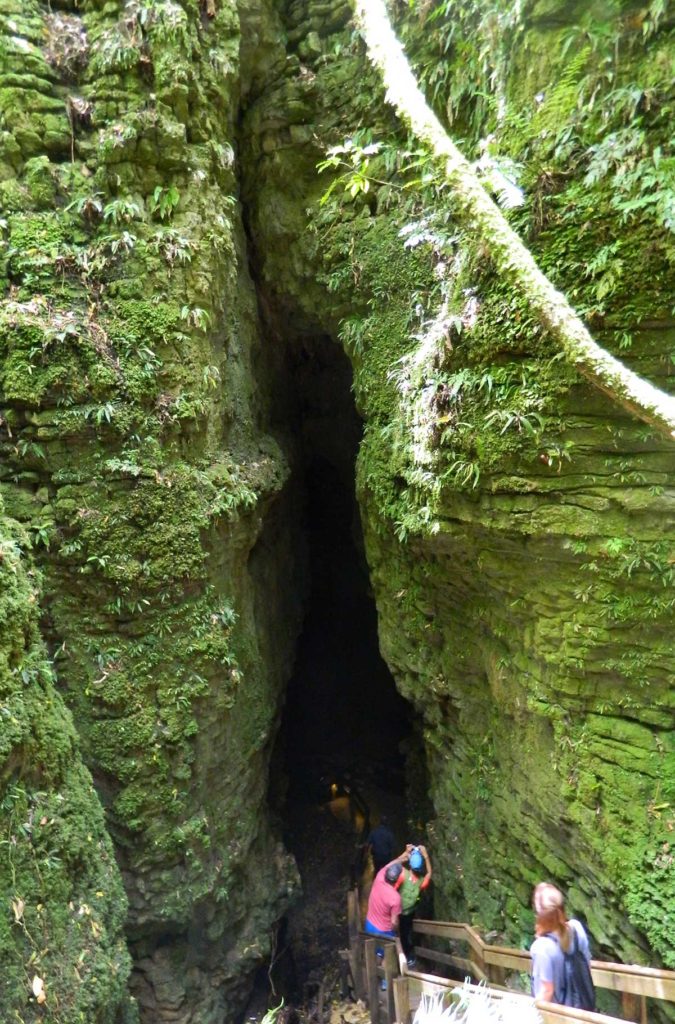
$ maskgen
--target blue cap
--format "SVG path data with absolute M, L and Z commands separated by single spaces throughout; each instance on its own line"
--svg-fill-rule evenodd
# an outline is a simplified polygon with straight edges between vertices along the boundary
M 420 851 L 416 847 L 411 853 L 409 859 L 409 865 L 410 869 L 416 872 L 421 871 L 424 865 L 424 860 Z

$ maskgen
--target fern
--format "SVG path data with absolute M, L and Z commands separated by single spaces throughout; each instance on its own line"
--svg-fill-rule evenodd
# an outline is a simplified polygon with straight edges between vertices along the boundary
M 568 122 L 571 114 L 578 102 L 580 93 L 579 83 L 591 54 L 591 47 L 586 45 L 571 57 L 560 73 L 558 80 L 553 87 L 545 97 L 533 120 L 533 127 L 537 134 L 546 133 L 555 133 L 561 125 Z
M 338 332 L 338 336 L 340 340 L 349 354 L 356 357 L 363 357 L 367 332 L 371 325 L 370 320 L 357 317 L 352 317 L 340 321 Z

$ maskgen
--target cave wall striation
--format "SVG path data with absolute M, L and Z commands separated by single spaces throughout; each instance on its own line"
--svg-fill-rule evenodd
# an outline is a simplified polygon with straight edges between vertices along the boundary
M 545 877 L 567 890 L 572 910 L 586 917 L 598 955 L 673 966 L 675 741 L 673 729 L 673 446 L 579 379 L 517 293 L 492 267 L 488 244 L 478 244 L 443 186 L 442 172 L 397 125 L 345 11 L 342 23 L 326 20 L 326 4 L 295 1 L 285 13 L 289 55 L 284 76 L 247 109 L 243 182 L 264 285 L 283 315 L 303 315 L 337 334 L 353 361 L 355 398 L 366 427 L 358 463 L 358 492 L 378 610 L 381 648 L 402 692 L 422 714 L 435 810 L 429 833 L 434 852 L 437 912 L 526 943 L 532 935 L 531 886 Z M 400 12 L 398 28 L 431 101 L 552 280 L 567 294 L 600 342 L 663 389 L 673 389 L 673 276 L 672 157 L 667 155 L 672 109 L 673 23 L 661 12 L 631 4 L 475 1 Z M 314 173 L 330 146 L 340 146 L 325 174 Z
M 6 514 L 18 622 L 2 686 L 28 703 L 4 756 L 2 801 L 17 799 L 20 815 L 4 814 L 16 858 L 0 859 L 0 883 L 8 901 L 0 938 L 14 966 L 3 998 L 29 1021 L 41 1012 L 30 989 L 38 929 L 68 935 L 62 976 L 43 967 L 53 1021 L 142 1019 L 163 1024 L 215 1024 L 242 1007 L 254 971 L 269 952 L 273 926 L 297 888 L 296 870 L 269 828 L 266 800 L 270 750 L 301 612 L 302 583 L 292 480 L 293 446 L 270 432 L 270 406 L 292 382 L 278 372 L 284 335 L 328 334 L 343 344 L 353 364 L 355 400 L 365 425 L 357 482 L 383 651 L 401 691 L 421 713 L 431 780 L 437 911 L 521 941 L 530 934 L 529 887 L 544 875 L 559 882 L 588 921 L 598 953 L 674 966 L 672 583 L 673 448 L 580 380 L 456 214 L 437 169 L 400 130 L 354 31 L 347 3 L 199 0 L 0 0 L 0 281 L 0 490 Z M 430 97 L 548 273 L 580 310 L 598 339 L 663 388 L 672 386 L 672 160 L 667 151 L 674 27 L 656 4 L 473 1 L 437 11 L 408 9 L 398 26 Z M 28 547 L 42 574 L 41 627 L 51 661 L 38 640 Z M 135 1010 L 121 990 L 129 967 L 119 937 L 125 906 L 125 888 Z M 91 771 L 117 857 L 116 870 L 86 771 Z M 101 853 L 92 864 L 82 854 L 84 820 Z M 72 990 L 82 961 L 95 967 L 96 983 Z M 320 176 L 315 165 L 350 138 L 336 165 Z M 65 831 L 56 812 L 59 796 L 77 802 Z M 36 699 L 63 723 L 45 734 Z M 29 651 L 39 670 L 16 676 Z M 515 176 L 525 203 L 512 205 Z
M 298 885 L 295 865 L 271 832 L 266 808 L 270 748 L 301 607 L 292 597 L 295 566 L 288 456 L 268 433 L 264 337 L 248 267 L 233 148 L 239 98 L 240 23 L 234 4 L 164 1 L 43 3 L 1 0 L 0 201 L 2 208 L 0 347 L 0 488 L 8 514 L 22 523 L 43 573 L 42 621 L 60 692 L 76 723 L 81 750 L 103 804 L 128 902 L 126 930 L 135 965 L 130 986 L 142 1019 L 175 1024 L 222 1021 L 245 1001 L 253 974 L 269 951 L 274 926 Z M 1 888 L 26 904 L 25 916 L 12 927 L 14 950 L 29 957 L 35 899 L 43 900 L 62 932 L 70 927 L 61 980 L 47 978 L 47 1007 L 55 1024 L 112 1020 L 129 967 L 118 946 L 126 905 L 84 767 L 62 765 L 74 741 L 67 711 L 50 695 L 65 731 L 54 754 L 38 729 L 34 744 L 55 762 L 42 787 L 19 756 L 9 762 L 2 786 L 25 788 L 33 817 L 56 816 L 57 789 L 72 785 L 72 833 L 61 831 L 53 852 L 62 864 L 38 884 L 0 860 Z M 30 959 L 19 960 L 2 997 L 26 1021 L 43 1012 L 30 998 Z M 68 1008 L 79 944 L 88 974 L 101 975 L 81 1017 Z M 82 818 L 91 813 L 91 837 L 108 859 L 82 870 Z M 25 811 L 21 802 L 9 825 L 26 861 L 32 838 L 10 824 Z M 52 693 L 53 684 L 39 676 L 29 686 Z M 85 899 L 92 913 L 81 925 L 76 909 Z M 44 808 L 26 787 L 44 788 Z

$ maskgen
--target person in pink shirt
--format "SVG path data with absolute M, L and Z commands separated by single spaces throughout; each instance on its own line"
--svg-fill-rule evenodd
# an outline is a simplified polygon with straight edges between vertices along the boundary
M 374 879 L 369 898 L 366 919 L 364 928 L 367 933 L 392 938 L 396 937 L 399 917 L 401 910 L 401 897 L 398 891 L 398 886 L 403 878 L 401 863 L 397 860 L 380 869 Z

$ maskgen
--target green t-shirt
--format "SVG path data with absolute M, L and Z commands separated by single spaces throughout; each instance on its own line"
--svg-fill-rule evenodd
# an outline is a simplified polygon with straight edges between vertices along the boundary
M 415 876 L 413 872 L 408 869 L 404 868 L 404 880 L 400 886 L 399 891 L 401 898 L 401 913 L 405 914 L 411 912 L 414 908 L 421 894 L 421 885 L 422 879 Z

